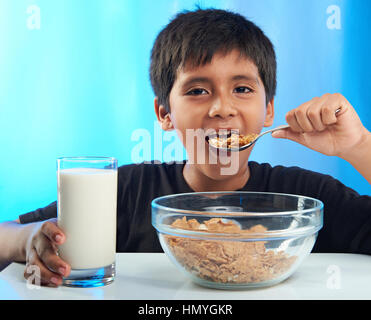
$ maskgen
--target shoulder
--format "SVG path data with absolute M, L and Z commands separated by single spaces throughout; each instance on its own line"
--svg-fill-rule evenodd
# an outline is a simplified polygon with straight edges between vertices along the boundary
M 149 162 L 144 162 L 136 164 L 131 164 L 123 165 L 118 168 L 118 175 L 126 177 L 126 178 L 131 177 L 137 177 L 143 174 L 151 174 L 170 173 L 174 171 L 178 170 L 185 164 L 183 163 L 171 162 L 167 163 L 163 162 L 151 161 Z
M 254 174 L 265 175 L 269 176 L 273 175 L 279 177 L 290 177 L 294 176 L 295 177 L 300 176 L 312 178 L 325 179 L 329 179 L 333 178 L 330 175 L 324 174 L 296 166 L 287 166 L 279 165 L 273 166 L 268 163 L 259 163 L 252 161 L 248 163 L 250 168 Z
M 302 168 L 297 166 L 283 166 L 281 165 L 273 166 L 268 163 L 264 163 L 260 164 L 256 162 L 249 162 L 249 165 L 251 172 L 252 179 L 254 184 L 263 185 L 265 189 L 274 192 L 283 192 L 307 195 L 308 196 L 317 196 L 327 189 L 335 186 L 344 187 L 338 180 L 329 175 Z

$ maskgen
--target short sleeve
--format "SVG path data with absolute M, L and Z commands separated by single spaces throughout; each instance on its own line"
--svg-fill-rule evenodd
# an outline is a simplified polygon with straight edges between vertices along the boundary
M 41 221 L 57 217 L 57 203 L 56 201 L 46 206 L 47 207 L 37 209 L 37 210 L 26 213 L 19 216 L 19 220 L 21 224 L 23 224 Z

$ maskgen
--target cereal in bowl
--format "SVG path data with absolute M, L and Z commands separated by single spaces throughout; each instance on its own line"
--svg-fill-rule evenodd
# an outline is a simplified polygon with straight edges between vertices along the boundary
M 168 247 L 178 262 L 183 265 L 186 269 L 201 278 L 209 281 L 225 283 L 252 283 L 268 281 L 286 272 L 296 260 L 296 256 L 289 256 L 284 252 L 269 250 L 266 249 L 264 241 L 249 241 L 205 240 L 191 239 L 184 237 L 166 235 L 164 240 L 168 242 Z M 214 218 L 200 223 L 195 219 L 187 219 L 184 217 L 174 221 L 171 226 L 179 229 L 210 232 L 214 233 L 239 234 L 243 235 L 257 233 L 264 232 L 268 229 L 261 225 L 256 225 L 247 230 L 243 230 L 236 224 L 232 221 L 218 218 Z

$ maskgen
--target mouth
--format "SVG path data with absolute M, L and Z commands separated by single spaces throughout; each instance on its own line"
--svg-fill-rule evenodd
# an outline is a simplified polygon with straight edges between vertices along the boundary
M 209 128 L 205 130 L 206 134 L 206 137 L 212 138 L 216 137 L 221 138 L 227 138 L 231 136 L 233 134 L 239 134 L 239 129 L 231 128 Z
M 205 137 L 206 142 L 211 146 L 217 148 L 229 148 L 229 149 L 233 148 L 238 147 L 238 142 L 236 146 L 236 137 L 240 137 L 239 131 L 238 129 L 224 128 L 220 128 L 218 129 L 208 129 L 206 134 Z

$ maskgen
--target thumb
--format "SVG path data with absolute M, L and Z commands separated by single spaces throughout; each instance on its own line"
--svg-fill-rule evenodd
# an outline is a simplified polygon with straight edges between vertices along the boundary
M 280 138 L 287 139 L 287 130 L 282 129 L 284 130 L 279 130 L 272 132 L 271 136 L 274 138 Z
M 290 129 L 291 128 L 288 128 L 284 129 L 272 132 L 272 134 L 271 134 L 273 138 L 277 138 L 288 139 L 301 144 L 305 144 L 305 140 L 303 135 L 300 133 L 295 132 Z

